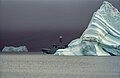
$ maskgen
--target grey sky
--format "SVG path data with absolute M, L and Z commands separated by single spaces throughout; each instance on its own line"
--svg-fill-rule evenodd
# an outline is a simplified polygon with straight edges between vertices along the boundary
M 0 5 L 0 31 L 19 31 L 23 30 L 24 31 L 29 30 L 27 31 L 34 30 L 54 30 L 79 30 L 79 29 L 87 27 L 88 24 L 92 16 L 93 12 L 95 12 L 101 5 L 104 0 L 1 0 Z M 114 5 L 114 6 L 120 10 L 120 1 L 118 0 L 106 0 L 110 2 Z

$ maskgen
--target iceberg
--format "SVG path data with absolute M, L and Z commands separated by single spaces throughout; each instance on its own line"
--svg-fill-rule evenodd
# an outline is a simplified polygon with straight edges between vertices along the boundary
M 2 51 L 3 52 L 28 52 L 28 50 L 26 46 L 12 47 L 14 46 L 7 47 L 9 46 L 5 46 Z
M 92 18 L 87 28 L 83 33 L 81 37 L 78 39 L 76 39 L 72 41 L 69 43 L 67 48 L 63 49 L 58 49 L 54 55 L 73 55 L 73 56 L 77 55 L 81 55 L 88 56 L 86 55 L 97 56 L 107 56 L 120 55 L 120 13 L 115 7 L 114 8 L 112 4 L 106 1 L 104 1 L 101 7 L 95 12 L 94 13 Z

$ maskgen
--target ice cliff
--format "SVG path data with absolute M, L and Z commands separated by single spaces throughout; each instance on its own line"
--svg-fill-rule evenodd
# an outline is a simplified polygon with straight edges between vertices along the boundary
M 90 23 L 89 24 L 87 28 L 79 39 L 76 39 L 72 41 L 68 44 L 68 48 L 64 49 L 58 49 L 54 55 L 92 55 L 103 56 L 120 55 L 120 13 L 116 8 L 112 6 L 112 4 L 106 1 L 104 1 L 101 7 L 97 10 L 98 11 L 94 13 Z

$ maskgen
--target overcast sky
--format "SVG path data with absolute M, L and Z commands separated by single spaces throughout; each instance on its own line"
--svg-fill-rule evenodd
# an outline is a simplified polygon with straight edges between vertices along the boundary
M 83 31 L 85 30 L 89 23 L 94 12 L 98 10 L 102 4 L 104 0 L 0 0 L 0 50 L 2 50 L 4 46 L 20 46 L 22 45 L 27 46 L 28 50 L 34 52 L 34 51 L 38 51 L 38 53 L 41 49 L 42 48 L 48 48 L 54 43 L 58 44 L 58 39 L 60 35 L 62 35 L 64 44 L 68 44 L 71 40 L 78 38 L 79 38 Z M 107 1 L 111 2 L 114 6 L 120 10 L 120 0 L 107 0 Z
M 40 31 L 41 30 L 78 30 L 82 28 L 86 28 L 93 14 L 101 5 L 104 0 L 0 0 L 0 31 L 14 31 L 29 30 L 27 31 L 34 30 L 32 31 L 36 30 Z M 106 0 L 110 2 L 114 5 L 114 6 L 120 10 L 120 1 L 118 0 Z

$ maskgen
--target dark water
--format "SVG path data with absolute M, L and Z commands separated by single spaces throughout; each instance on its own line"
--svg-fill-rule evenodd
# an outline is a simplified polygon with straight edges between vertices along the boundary
M 54 43 L 59 44 L 59 36 L 62 35 L 63 37 L 63 42 L 64 44 L 68 44 L 71 40 L 78 38 L 79 38 L 83 31 L 84 30 L 45 30 L 41 31 L 8 31 L 4 32 L 6 31 L 2 32 L 0 30 L 0 52 L 4 47 L 5 46 L 21 46 L 25 45 L 28 49 L 31 52 L 35 51 L 36 52 L 41 51 L 41 48 L 47 48 L 51 47 L 52 43 L 53 45 Z
M 68 56 L 70 57 L 65 56 L 61 56 L 45 55 L 40 55 L 27 54 L 23 55 L 9 54 L 0 54 L 0 78 L 120 78 L 120 57 L 118 56 L 113 57 L 109 57 L 85 56 Z

